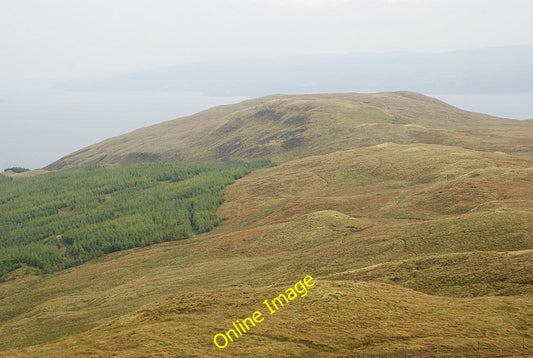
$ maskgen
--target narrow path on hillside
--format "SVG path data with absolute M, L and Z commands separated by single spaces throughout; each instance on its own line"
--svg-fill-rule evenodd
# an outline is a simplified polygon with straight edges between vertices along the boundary
M 313 171 L 310 171 L 310 173 L 316 176 L 325 183 L 328 184 L 329 184 L 329 183 L 325 178 Z

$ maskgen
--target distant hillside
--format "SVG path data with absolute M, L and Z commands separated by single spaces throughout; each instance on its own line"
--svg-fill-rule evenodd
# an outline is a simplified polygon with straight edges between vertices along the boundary
M 292 96 L 278 95 L 245 101 L 238 104 L 218 107 L 187 117 L 169 121 L 106 140 L 82 149 L 58 160 L 45 168 L 51 170 L 88 164 L 95 165 L 115 163 L 123 164 L 139 162 L 203 162 L 268 159 L 278 162 L 314 155 L 390 142 L 401 144 L 422 143 L 456 146 L 483 151 L 500 151 L 514 153 L 531 153 L 532 130 L 533 124 L 529 121 L 513 121 L 464 111 L 432 98 L 410 92 L 392 92 L 372 94 L 328 94 Z
M 103 91 L 164 91 L 169 90 L 201 92 L 212 95 L 233 95 L 255 97 L 273 93 L 347 92 L 352 91 L 369 92 L 404 89 L 426 93 L 504 93 L 533 91 L 533 44 L 525 45 L 436 53 L 391 52 L 387 53 L 363 53 L 290 56 L 242 60 L 231 60 L 186 64 L 125 74 L 89 83 L 69 84 L 68 88 Z

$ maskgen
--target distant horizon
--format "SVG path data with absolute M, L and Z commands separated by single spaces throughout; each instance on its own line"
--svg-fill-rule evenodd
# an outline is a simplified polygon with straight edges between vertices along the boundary
M 120 73 L 129 73 L 146 69 L 230 59 L 255 59 L 292 55 L 404 52 L 420 52 L 433 53 L 513 46 L 531 43 L 533 28 L 529 15 L 533 10 L 531 1 L 472 0 L 467 2 L 456 0 L 377 0 L 373 1 L 317 0 L 310 1 L 294 0 L 208 0 L 197 2 L 163 0 L 156 2 L 147 0 L 106 2 L 99 0 L 88 2 L 77 0 L 55 0 L 44 2 L 33 0 L 0 3 L 0 45 L 3 50 L 3 60 L 0 64 L 1 85 L 4 89 L 27 88 L 37 84 L 50 84 L 81 77 L 95 78 Z
M 399 50 L 365 51 L 335 52 L 310 53 L 306 54 L 300 53 L 286 53 L 269 56 L 260 56 L 248 58 L 230 57 L 231 56 L 214 59 L 206 59 L 198 61 L 193 60 L 160 66 L 142 66 L 127 70 L 120 70 L 112 72 L 101 73 L 97 75 L 82 74 L 51 83 L 44 87 L 63 88 L 73 84 L 81 84 L 92 81 L 100 81 L 125 75 L 129 75 L 147 71 L 153 71 L 165 69 L 170 69 L 179 66 L 202 65 L 202 64 L 232 62 L 245 61 L 268 60 L 288 58 L 301 58 L 323 56 L 339 56 L 362 55 L 406 54 L 427 54 L 434 55 L 450 53 L 460 53 L 483 50 L 507 49 L 518 48 L 533 47 L 533 41 L 518 44 L 508 45 L 503 45 L 483 46 L 468 48 L 454 48 L 431 51 L 419 50 Z
M 424 93 L 472 94 L 485 93 L 524 93 L 533 92 L 533 63 L 528 59 L 533 58 L 533 44 L 524 45 L 492 47 L 469 50 L 434 52 L 422 52 L 398 51 L 377 53 L 365 52 L 356 52 L 336 54 L 287 55 L 249 59 L 230 59 L 191 63 L 116 74 L 89 79 L 66 81 L 56 87 L 61 89 L 105 92 L 128 91 L 180 91 L 195 92 L 215 96 L 237 96 L 256 97 L 277 93 L 372 92 L 406 90 Z

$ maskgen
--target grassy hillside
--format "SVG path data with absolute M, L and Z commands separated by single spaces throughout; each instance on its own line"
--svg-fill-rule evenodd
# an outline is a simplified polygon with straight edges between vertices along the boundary
M 6 278 L 6 274 L 25 265 L 47 272 L 55 271 L 84 262 L 107 253 L 172 240 L 188 238 L 191 234 L 206 232 L 219 224 L 221 220 L 216 214 L 216 209 L 223 202 L 222 188 L 250 171 L 253 166 L 242 164 L 200 166 L 169 164 L 138 164 L 125 167 L 84 167 L 30 177 L 3 184 L 0 193 L 0 224 L 2 231 L 0 242 L 0 280 Z
M 0 357 L 113 357 L 236 357 L 308 356 L 329 357 L 384 355 L 434 357 L 438 348 L 440 356 L 520 356 L 523 337 L 528 346 L 533 342 L 533 303 L 531 258 L 533 247 L 533 157 L 468 149 L 456 146 L 386 143 L 291 160 L 272 168 L 260 169 L 226 187 L 218 215 L 229 218 L 212 231 L 183 240 L 113 253 L 60 272 L 36 276 L 14 271 L 13 280 L 0 284 Z M 215 348 L 212 337 L 258 309 L 267 314 L 263 301 L 277 296 L 307 274 L 317 279 L 307 296 L 297 298 L 224 349 Z M 524 130 L 521 136 L 531 139 L 532 131 Z
M 268 159 L 279 162 L 320 154 L 390 142 L 402 144 L 421 143 L 449 145 L 484 151 L 500 151 L 514 153 L 531 153 L 531 122 L 510 121 L 460 110 L 435 99 L 411 92 L 394 92 L 373 94 L 333 94 L 286 96 L 271 96 L 247 101 L 234 105 L 218 107 L 188 117 L 166 122 L 122 135 L 82 149 L 49 165 L 46 169 L 57 169 L 79 165 L 162 161 L 171 162 L 210 162 L 215 161 Z
M 462 297 L 491 296 L 533 295 L 533 250 L 521 250 L 508 252 L 482 251 L 435 255 L 430 255 L 384 263 L 373 266 L 348 271 L 330 276 L 338 280 L 376 281 L 405 287 L 433 295 Z
M 531 298 L 485 297 L 469 300 L 463 300 L 427 295 L 404 289 L 381 284 L 361 282 L 317 280 L 315 289 L 299 301 L 293 302 L 239 338 L 223 351 L 212 344 L 212 335 L 231 327 L 231 321 L 242 317 L 261 307 L 261 300 L 275 296 L 288 285 L 277 285 L 270 287 L 229 289 L 190 294 L 180 294 L 157 303 L 148 304 L 131 314 L 103 324 L 85 334 L 79 334 L 42 346 L 9 351 L 11 357 L 47 357 L 57 355 L 59 351 L 63 357 L 110 357 L 116 354 L 122 357 L 295 357 L 347 357 L 356 356 L 421 357 L 434 357 L 437 349 L 444 357 L 478 356 L 478 343 L 481 356 L 497 357 L 502 346 L 507 356 L 521 356 L 521 338 L 509 338 L 531 333 L 530 313 L 533 307 Z

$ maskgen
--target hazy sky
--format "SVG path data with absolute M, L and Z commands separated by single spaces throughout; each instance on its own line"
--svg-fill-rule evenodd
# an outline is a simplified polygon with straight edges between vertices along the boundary
M 54 82 L 176 64 L 226 58 L 266 57 L 291 54 L 343 53 L 359 51 L 385 52 L 395 50 L 438 51 L 533 43 L 533 1 L 529 0 L 197 0 L 193 1 L 177 0 L 0 0 L 0 89 L 6 89 L 45 85 Z

